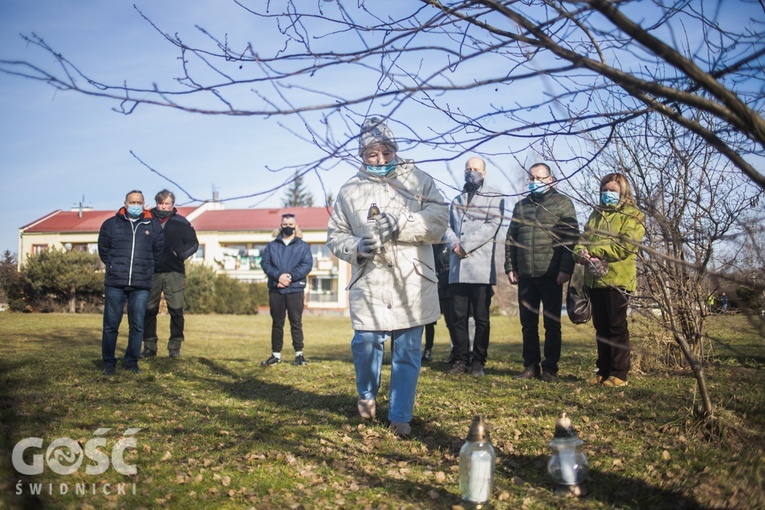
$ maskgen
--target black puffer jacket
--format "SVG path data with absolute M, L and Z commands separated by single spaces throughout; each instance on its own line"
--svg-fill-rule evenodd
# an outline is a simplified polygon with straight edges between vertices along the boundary
M 157 220 L 153 219 L 150 211 L 144 211 L 143 217 L 133 223 L 127 216 L 124 206 L 116 215 L 106 220 L 102 225 L 99 233 L 98 244 L 99 255 L 106 268 L 105 281 L 105 286 L 118 287 L 130 286 L 141 289 L 151 289 L 153 280 L 154 268 L 159 262 L 164 246 L 164 237 L 162 229 Z
M 505 273 L 515 270 L 520 278 L 555 276 L 560 272 L 572 274 L 574 263 L 571 255 L 575 244 L 578 239 L 578 223 L 573 203 L 570 198 L 553 189 L 539 196 L 531 194 L 518 202 L 515 206 L 506 239 Z
M 155 272 L 160 273 L 174 272 L 185 273 L 184 261 L 197 252 L 199 245 L 195 230 L 188 220 L 184 217 L 178 214 L 176 209 L 174 208 L 171 215 L 165 220 L 164 224 L 156 215 L 156 207 L 151 212 L 154 217 L 159 221 L 164 231 L 165 245 L 164 250 L 159 265 L 155 266 Z

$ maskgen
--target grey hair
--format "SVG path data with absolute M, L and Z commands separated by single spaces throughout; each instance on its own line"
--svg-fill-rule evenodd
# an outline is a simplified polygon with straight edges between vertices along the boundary
M 158 204 L 165 201 L 169 196 L 172 200 L 174 205 L 176 200 L 174 193 L 166 189 L 163 189 L 156 194 L 155 198 L 155 202 Z
M 141 190 L 134 189 L 134 190 L 129 191 L 125 196 L 125 202 L 127 202 L 129 195 L 137 193 L 141 195 L 144 200 L 145 200 L 145 198 Z

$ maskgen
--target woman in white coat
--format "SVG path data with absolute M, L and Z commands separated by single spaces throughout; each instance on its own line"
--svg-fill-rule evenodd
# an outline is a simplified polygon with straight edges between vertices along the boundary
M 344 184 L 339 191 L 328 225 L 327 245 L 337 257 L 351 264 L 353 272 L 348 287 L 352 325 L 355 332 L 351 344 L 356 374 L 359 413 L 363 419 L 374 419 L 376 411 L 376 397 L 380 386 L 384 344 L 389 338 L 393 343 L 388 418 L 397 434 L 407 437 L 411 432 L 411 421 L 420 367 L 423 325 L 436 321 L 440 315 L 436 274 L 431 244 L 440 242 L 447 226 L 448 209 L 432 178 L 413 164 L 397 157 L 398 146 L 390 130 L 380 117 L 372 117 L 365 120 L 361 129 L 359 154 L 363 162 L 358 173 Z

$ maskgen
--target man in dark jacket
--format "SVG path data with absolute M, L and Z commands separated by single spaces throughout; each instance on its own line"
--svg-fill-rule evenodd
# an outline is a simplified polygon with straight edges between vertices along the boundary
M 260 364 L 266 367 L 280 363 L 284 331 L 285 313 L 289 319 L 293 347 L 295 351 L 295 365 L 303 365 L 308 363 L 303 354 L 302 314 L 304 303 L 304 292 L 306 285 L 306 277 L 314 265 L 310 246 L 297 235 L 297 224 L 295 215 L 287 213 L 282 216 L 280 228 L 277 237 L 266 246 L 262 253 L 261 266 L 268 277 L 269 302 L 272 325 L 271 335 L 272 355 Z
M 572 251 L 578 236 L 578 224 L 573 202 L 553 188 L 554 178 L 549 167 L 542 162 L 529 168 L 529 195 L 516 204 L 506 239 L 506 252 L 505 271 L 511 284 L 518 284 L 519 312 L 522 329 L 524 371 L 516 377 L 522 379 L 539 378 L 541 361 L 541 378 L 548 382 L 556 380 L 561 349 L 561 330 L 560 317 L 562 305 L 562 285 L 569 281 L 573 270 Z M 538 329 L 540 302 L 544 311 L 543 323 L 545 328 L 544 362 L 541 358 Z
M 170 316 L 170 336 L 167 347 L 171 358 L 179 358 L 182 343 L 184 339 L 184 318 L 183 314 L 185 283 L 185 268 L 184 261 L 196 253 L 199 243 L 194 229 L 187 219 L 177 213 L 174 193 L 164 189 L 155 196 L 156 207 L 150 212 L 163 228 L 165 241 L 164 249 L 159 264 L 155 267 L 153 284 L 147 305 L 144 326 L 144 349 L 140 357 L 155 357 L 157 353 L 157 316 L 162 293 L 164 296 Z
M 150 212 L 144 210 L 144 198 L 141 191 L 133 190 L 126 195 L 124 206 L 112 217 L 106 220 L 101 226 L 98 239 L 99 256 L 105 266 L 105 298 L 102 341 L 103 375 L 114 375 L 116 363 L 115 352 L 118 333 L 126 301 L 129 321 L 128 346 L 125 352 L 124 367 L 131 372 L 140 373 L 138 366 L 144 327 L 144 315 L 153 279 L 154 269 L 159 262 L 164 246 L 163 230 Z

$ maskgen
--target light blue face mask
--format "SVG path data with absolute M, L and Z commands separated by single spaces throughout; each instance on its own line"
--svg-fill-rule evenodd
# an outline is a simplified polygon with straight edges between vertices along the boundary
M 537 181 L 533 181 L 528 184 L 528 188 L 531 193 L 537 194 L 541 194 L 547 191 L 548 187 L 547 183 Z
M 380 165 L 371 165 L 367 164 L 366 167 L 367 172 L 376 176 L 384 176 L 391 172 L 396 166 L 396 164 Z
M 606 206 L 614 206 L 619 204 L 620 200 L 620 193 L 615 191 L 602 191 L 601 194 L 601 199 L 602 203 Z
M 127 212 L 129 216 L 136 218 L 141 216 L 143 212 L 144 209 L 142 205 L 128 205 L 127 208 Z

